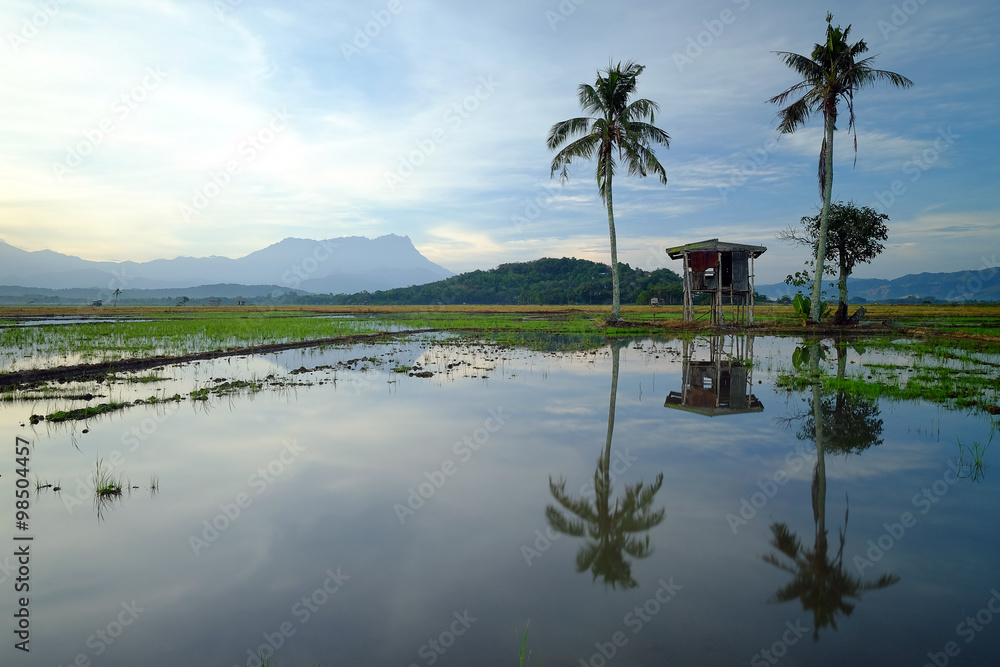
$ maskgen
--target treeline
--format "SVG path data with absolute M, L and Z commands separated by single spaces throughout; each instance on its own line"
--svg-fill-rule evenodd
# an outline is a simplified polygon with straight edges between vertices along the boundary
M 333 305 L 441 305 L 464 304 L 493 305 L 609 305 L 612 300 L 612 282 L 610 266 L 586 260 L 566 258 L 544 258 L 535 261 L 503 264 L 494 269 L 473 271 L 428 284 L 390 290 L 331 296 Z M 622 303 L 649 304 L 651 298 L 658 297 L 661 303 L 682 304 L 682 284 L 679 275 L 668 269 L 649 270 L 633 269 L 627 264 L 619 263 L 620 295 Z
M 116 302 L 121 306 L 158 305 L 200 306 L 265 305 L 447 305 L 463 304 L 486 305 L 610 305 L 612 301 L 612 279 L 609 265 L 576 258 L 544 258 L 535 261 L 503 264 L 494 269 L 473 271 L 428 284 L 388 290 L 350 294 L 301 294 L 290 293 L 228 297 L 194 296 L 205 289 L 192 287 L 191 295 L 167 296 L 143 294 L 143 290 L 124 290 Z M 649 271 L 631 268 L 628 264 L 619 263 L 620 297 L 623 304 L 648 305 L 655 296 L 661 304 L 682 304 L 683 289 L 680 276 L 668 269 Z M 80 304 L 82 299 L 48 294 L 23 294 L 16 297 L 0 297 L 0 303 L 20 303 Z M 111 306 L 116 300 L 96 291 L 94 299 L 103 297 L 105 306 Z M 700 294 L 695 303 L 707 299 Z

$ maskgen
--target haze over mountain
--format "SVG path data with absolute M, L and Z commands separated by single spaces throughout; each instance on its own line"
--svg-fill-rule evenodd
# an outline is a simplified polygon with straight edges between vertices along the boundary
M 1000 268 L 994 267 L 954 272 L 909 274 L 892 280 L 878 279 L 848 279 L 849 300 L 863 299 L 870 302 L 903 299 L 934 299 L 944 301 L 1000 301 Z M 784 283 L 756 285 L 756 291 L 776 300 L 784 296 L 793 296 L 798 289 Z M 830 282 L 824 281 L 824 292 L 830 300 L 837 300 L 837 285 L 830 286 Z
M 28 252 L 0 241 L 0 284 L 56 289 L 73 288 L 92 288 L 110 290 L 183 288 L 224 283 L 248 285 L 271 285 L 314 293 L 349 293 L 389 289 L 431 282 L 452 276 L 451 272 L 429 260 L 417 251 L 408 237 L 391 234 L 372 239 L 354 236 L 322 240 L 287 238 L 266 248 L 236 259 L 216 256 L 204 257 L 181 257 L 143 262 L 96 262 L 47 250 Z

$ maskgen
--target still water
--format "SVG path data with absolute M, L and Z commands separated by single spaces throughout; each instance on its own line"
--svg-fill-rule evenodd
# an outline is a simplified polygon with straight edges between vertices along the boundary
M 164 369 L 162 383 L 79 386 L 112 401 L 183 394 L 224 379 L 286 378 L 299 384 L 253 394 L 138 406 L 83 422 L 29 424 L 28 416 L 81 405 L 66 399 L 0 405 L 0 431 L 7 443 L 0 465 L 0 597 L 2 665 L 257 665 L 259 651 L 272 652 L 280 665 L 516 665 L 526 627 L 532 664 L 555 665 L 993 665 L 1000 650 L 1000 503 L 991 447 L 977 469 L 958 445 L 991 442 L 992 418 L 918 402 L 865 401 L 842 395 L 778 389 L 774 380 L 800 340 L 762 337 L 745 339 L 632 340 L 590 352 L 542 352 L 426 341 L 238 358 Z M 93 476 L 98 459 L 135 488 L 108 503 L 95 503 Z M 26 461 L 31 488 L 27 530 L 16 529 L 15 481 Z M 27 460 L 17 463 L 16 436 L 30 441 Z M 865 359 L 848 349 L 848 362 L 856 367 Z M 30 653 L 14 648 L 27 635 Z

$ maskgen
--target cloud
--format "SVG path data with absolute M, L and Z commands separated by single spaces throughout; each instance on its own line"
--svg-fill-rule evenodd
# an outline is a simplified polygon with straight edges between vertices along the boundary
M 545 136 L 554 122 L 580 114 L 576 89 L 610 61 L 633 59 L 645 65 L 638 93 L 661 104 L 655 123 L 671 134 L 671 147 L 656 150 L 670 182 L 617 177 L 615 184 L 616 219 L 625 262 L 645 263 L 645 247 L 714 237 L 769 244 L 775 230 L 807 213 L 816 202 L 815 167 L 822 135 L 817 121 L 779 140 L 768 98 L 796 81 L 772 51 L 807 52 L 823 34 L 823 11 L 786 0 L 773 7 L 739 0 L 713 7 L 630 0 L 624 5 L 532 3 L 527 0 L 471 6 L 434 0 L 386 14 L 386 4 L 330 6 L 303 0 L 192 4 L 176 0 L 58 3 L 58 12 L 36 27 L 37 2 L 13 0 L 0 9 L 7 58 L 0 82 L 6 92 L 0 168 L 0 208 L 8 241 L 26 249 L 50 248 L 92 259 L 145 260 L 177 254 L 239 256 L 287 236 L 408 234 L 432 259 L 456 270 L 551 255 L 607 260 L 606 217 L 596 193 L 592 163 L 573 164 L 569 183 L 550 180 Z M 884 39 L 878 25 L 893 9 L 851 0 L 836 12 L 877 54 L 876 65 L 910 74 L 918 86 L 906 92 L 875 87 L 858 95 L 858 165 L 843 126 L 837 137 L 835 193 L 863 200 L 889 188 L 910 162 L 934 149 L 941 127 L 962 135 L 893 205 L 892 216 L 916 224 L 925 214 L 972 218 L 899 241 L 899 256 L 933 258 L 934 266 L 955 267 L 965 261 L 954 239 L 985 247 L 994 236 L 966 208 L 988 217 L 998 209 L 987 197 L 993 158 L 985 148 L 1000 140 L 992 113 L 996 92 L 982 84 L 997 56 L 998 14 L 983 0 L 960 6 L 924 5 Z M 276 112 L 288 113 L 287 126 L 262 142 Z M 194 217 L 181 215 L 200 193 L 210 201 Z M 60 178 L 56 164 L 78 163 Z M 261 144 L 249 160 L 253 138 Z

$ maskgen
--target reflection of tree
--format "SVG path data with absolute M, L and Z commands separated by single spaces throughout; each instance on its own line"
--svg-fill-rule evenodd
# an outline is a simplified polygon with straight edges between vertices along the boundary
M 871 447 L 882 444 L 883 423 L 877 401 L 839 387 L 833 392 L 820 395 L 816 391 L 820 386 L 814 383 L 810 411 L 785 421 L 803 420 L 797 436 L 800 440 L 817 441 L 816 432 L 817 419 L 822 421 L 823 446 L 826 451 L 837 454 L 859 454 Z M 818 362 L 824 355 L 816 342 L 811 346 L 797 349 L 797 356 L 801 363 L 816 367 L 818 373 Z M 835 345 L 837 352 L 837 381 L 844 379 L 847 360 L 847 343 L 839 340 Z M 864 349 L 854 346 L 859 352 Z
M 773 602 L 786 602 L 799 599 L 804 609 L 813 613 L 813 638 L 818 641 L 820 628 L 827 627 L 837 628 L 836 620 L 839 615 L 849 616 L 856 605 L 849 600 L 859 600 L 863 592 L 885 588 L 900 581 L 897 575 L 884 574 L 874 582 L 865 581 L 845 571 L 843 561 L 848 513 L 845 512 L 844 528 L 839 533 L 839 548 L 832 560 L 828 554 L 828 541 L 825 523 L 826 481 L 825 458 L 827 449 L 838 452 L 860 452 L 883 441 L 879 438 L 882 426 L 875 403 L 865 407 L 856 404 L 857 411 L 851 412 L 849 401 L 834 400 L 825 402 L 820 382 L 812 385 L 811 412 L 790 419 L 806 419 L 797 437 L 812 440 L 816 443 L 817 458 L 812 485 L 812 504 L 815 528 L 815 538 L 812 550 L 806 548 L 786 523 L 773 523 L 771 544 L 778 552 L 763 557 L 765 561 L 793 575 L 793 580 L 778 590 L 772 598 Z M 808 358 L 813 376 L 818 376 L 821 353 L 818 341 L 809 345 Z M 853 435 L 837 420 L 838 416 L 854 423 L 864 431 Z
M 665 509 L 651 510 L 654 497 L 662 485 L 663 475 L 659 474 L 653 484 L 647 486 L 641 481 L 633 485 L 626 485 L 624 498 L 616 499 L 612 508 L 611 455 L 619 365 L 620 342 L 612 346 L 612 382 L 607 435 L 605 449 L 598 461 L 594 477 L 594 494 L 577 499 L 566 493 L 566 480 L 554 481 L 550 478 L 550 491 L 562 509 L 551 505 L 546 508 L 546 517 L 554 530 L 571 536 L 591 538 L 579 550 L 576 560 L 577 572 L 591 571 L 595 581 L 599 575 L 611 587 L 635 588 L 639 584 L 631 577 L 631 564 L 625 555 L 638 559 L 645 558 L 653 552 L 648 535 L 640 539 L 637 535 L 653 528 L 664 519 Z

